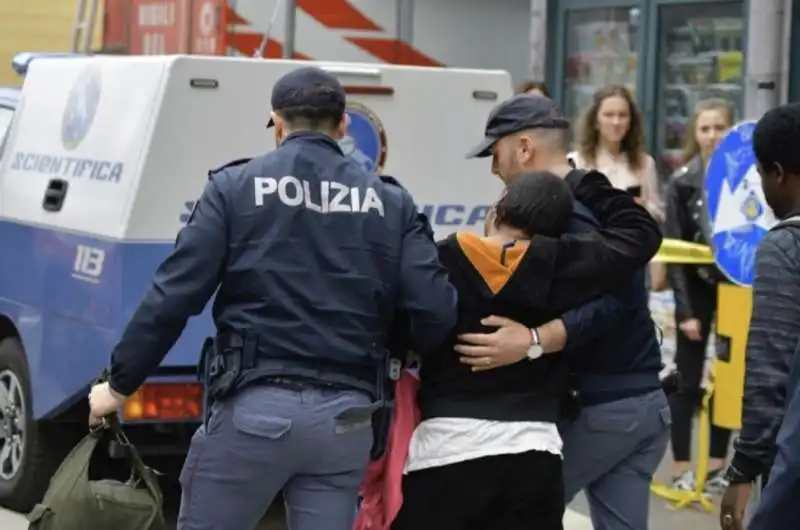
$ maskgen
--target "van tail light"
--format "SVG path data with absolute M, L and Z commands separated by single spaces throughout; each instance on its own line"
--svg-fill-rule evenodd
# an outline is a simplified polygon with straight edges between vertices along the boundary
M 123 420 L 128 421 L 181 421 L 202 420 L 204 397 L 203 386 L 199 383 L 182 383 L 166 382 L 164 383 L 147 383 L 125 401 L 123 408 Z

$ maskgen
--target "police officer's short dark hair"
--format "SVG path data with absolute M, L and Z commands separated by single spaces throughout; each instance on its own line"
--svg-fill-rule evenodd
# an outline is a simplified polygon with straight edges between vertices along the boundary
M 549 172 L 534 172 L 521 175 L 508 185 L 504 194 L 495 207 L 496 224 L 512 227 L 522 231 L 529 237 L 540 235 L 557 237 L 566 231 L 573 209 L 573 197 L 567 183 L 561 178 Z
M 790 103 L 770 110 L 759 120 L 753 134 L 753 147 L 755 155 L 763 170 L 768 172 L 773 170 L 776 164 L 780 164 L 785 172 L 800 176 L 800 121 L 800 103 Z
M 284 120 L 290 128 L 295 129 L 324 130 L 334 129 L 341 121 L 344 115 L 344 111 L 339 109 L 333 108 L 302 106 L 281 109 L 276 111 Z

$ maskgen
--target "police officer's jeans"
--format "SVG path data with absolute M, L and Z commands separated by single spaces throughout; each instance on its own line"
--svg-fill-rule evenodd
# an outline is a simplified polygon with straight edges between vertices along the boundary
M 276 386 L 251 386 L 227 400 L 215 404 L 206 428 L 201 427 L 194 436 L 180 478 L 183 493 L 177 530 L 253 530 L 260 521 L 280 490 L 286 501 L 289 530 L 351 530 L 354 522 L 358 490 L 365 474 L 372 443 L 371 415 L 374 409 L 368 396 L 354 391 L 325 390 L 315 388 L 293 389 Z
M 577 420 L 560 426 L 564 444 L 564 477 L 566 502 L 570 502 L 580 490 L 585 490 L 594 530 L 646 530 L 648 525 L 650 486 L 654 473 L 665 454 L 669 438 L 670 411 L 667 399 L 662 389 L 648 394 L 583 408 Z

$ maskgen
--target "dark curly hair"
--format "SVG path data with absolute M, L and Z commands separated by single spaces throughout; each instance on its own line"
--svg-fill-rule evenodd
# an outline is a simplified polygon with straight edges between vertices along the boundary
M 646 158 L 643 125 L 643 121 L 631 93 L 624 85 L 610 85 L 595 92 L 592 104 L 587 108 L 582 117 L 577 132 L 577 149 L 583 159 L 590 165 L 595 165 L 600 136 L 597 122 L 600 107 L 605 100 L 611 97 L 621 97 L 628 103 L 630 120 L 629 128 L 621 142 L 621 151 L 627 155 L 630 166 L 634 170 L 640 170 L 645 162 Z
M 762 169 L 767 172 L 773 171 L 778 163 L 785 172 L 800 176 L 800 103 L 791 103 L 773 108 L 764 114 L 758 122 L 752 136 L 754 153 Z
M 540 235 L 556 237 L 566 231 L 573 209 L 573 197 L 569 187 L 563 179 L 549 172 L 534 172 L 521 175 L 508 184 L 503 195 L 495 207 L 495 224 L 509 226 L 522 231 L 529 237 Z

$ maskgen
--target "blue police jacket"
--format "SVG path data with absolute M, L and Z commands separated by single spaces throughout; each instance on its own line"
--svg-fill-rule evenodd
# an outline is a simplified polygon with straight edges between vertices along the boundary
M 210 173 L 208 183 L 188 223 L 179 234 L 174 251 L 158 269 L 153 282 L 113 351 L 110 384 L 118 392 L 129 396 L 153 372 L 180 335 L 189 317 L 199 314 L 217 289 L 213 312 L 218 335 L 239 334 L 255 355 L 255 363 L 243 375 L 243 381 L 266 376 L 297 377 L 348 386 L 374 393 L 387 357 L 387 341 L 396 313 L 402 313 L 411 327 L 411 347 L 426 351 L 445 339 L 456 321 L 457 295 L 440 263 L 428 223 L 419 213 L 409 193 L 398 185 L 380 179 L 343 154 L 335 140 L 316 132 L 300 132 L 289 135 L 275 151 L 257 158 L 236 161 Z
M 585 305 L 566 313 L 562 317 L 567 333 L 567 343 L 565 349 L 573 384 L 580 393 L 582 403 L 588 406 L 643 394 L 660 388 L 659 373 L 662 367 L 661 352 L 649 308 L 649 296 L 645 284 L 645 273 L 642 269 L 614 291 Z M 596 229 L 599 225 L 589 209 L 576 201 L 569 232 L 582 232 Z

